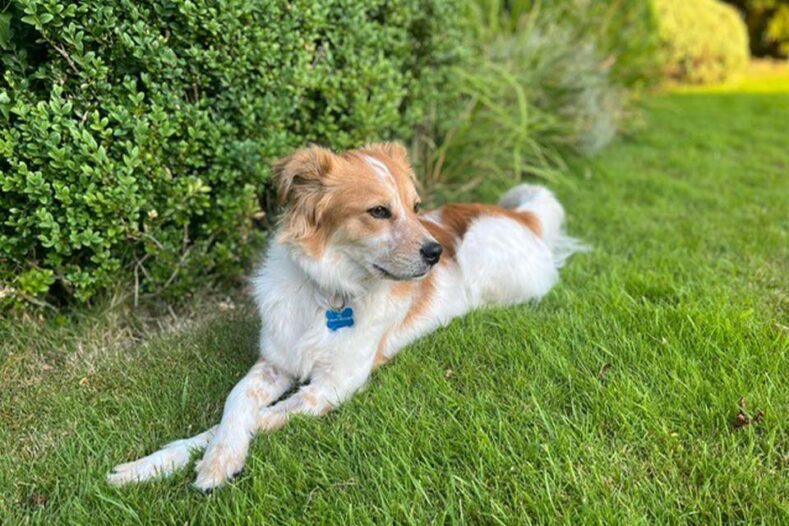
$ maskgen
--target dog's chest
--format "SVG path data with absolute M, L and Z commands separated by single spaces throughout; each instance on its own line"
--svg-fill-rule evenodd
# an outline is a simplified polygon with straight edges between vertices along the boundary
M 261 354 L 279 367 L 302 380 L 310 377 L 316 367 L 326 367 L 340 370 L 348 368 L 371 366 L 377 348 L 386 331 L 401 320 L 408 305 L 404 300 L 391 298 L 387 288 L 383 288 L 347 305 L 353 312 L 353 325 L 346 323 L 331 323 L 338 320 L 326 311 L 332 310 L 328 301 L 312 288 L 304 285 L 303 281 L 290 280 L 286 275 L 271 281 L 264 300 L 259 302 L 262 320 Z

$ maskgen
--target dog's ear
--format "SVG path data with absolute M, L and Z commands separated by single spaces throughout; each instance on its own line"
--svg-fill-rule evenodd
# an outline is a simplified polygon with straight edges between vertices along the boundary
M 280 231 L 280 239 L 304 242 L 317 235 L 324 202 L 327 191 L 322 183 L 336 161 L 335 156 L 330 150 L 316 146 L 312 146 L 299 150 L 288 156 L 276 161 L 273 166 L 273 175 L 276 185 L 279 203 L 286 206 L 282 220 L 282 227 Z
M 295 201 L 300 195 L 319 192 L 322 186 L 321 181 L 322 177 L 330 171 L 334 162 L 334 154 L 328 149 L 316 146 L 309 147 L 300 149 L 288 156 L 279 159 L 273 163 L 273 175 L 276 186 L 279 204 L 283 205 Z
M 382 148 L 386 154 L 390 156 L 394 160 L 408 165 L 410 164 L 408 150 L 402 143 L 398 142 L 389 142 L 381 144 Z
M 410 166 L 409 156 L 407 148 L 402 143 L 396 142 L 387 142 L 368 145 L 368 149 L 372 151 L 379 151 L 393 160 L 406 166 Z

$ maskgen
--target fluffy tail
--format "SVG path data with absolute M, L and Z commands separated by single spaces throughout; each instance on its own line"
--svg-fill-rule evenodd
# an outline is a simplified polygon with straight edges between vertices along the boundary
M 577 252 L 589 251 L 589 247 L 580 241 L 567 235 L 564 230 L 565 213 L 563 208 L 552 192 L 542 186 L 526 184 L 522 184 L 513 188 L 504 194 L 499 201 L 499 206 L 520 211 L 529 211 L 535 214 L 541 223 L 543 239 L 552 251 L 556 267 L 561 268 L 569 257 Z

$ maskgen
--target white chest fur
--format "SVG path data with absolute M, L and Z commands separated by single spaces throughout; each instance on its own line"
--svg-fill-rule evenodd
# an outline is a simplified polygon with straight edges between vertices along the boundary
M 292 258 L 284 245 L 272 244 L 268 252 L 266 261 L 253 281 L 256 298 L 262 320 L 260 347 L 261 356 L 286 373 L 303 381 L 310 377 L 318 370 L 328 374 L 356 375 L 371 369 L 377 348 L 387 329 L 402 320 L 409 303 L 407 298 L 394 299 L 390 293 L 391 284 L 379 281 L 357 299 L 352 299 L 349 305 L 354 310 L 354 326 L 335 330 L 328 329 L 326 320 L 327 300 L 316 284 Z

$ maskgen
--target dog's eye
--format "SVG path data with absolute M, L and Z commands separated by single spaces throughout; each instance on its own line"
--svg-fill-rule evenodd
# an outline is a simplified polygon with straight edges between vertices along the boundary
M 368 213 L 372 216 L 378 219 L 387 219 L 391 217 L 391 211 L 387 208 L 383 206 L 376 206 L 368 210 Z
M 421 208 L 421 204 L 420 202 L 416 202 L 414 205 L 414 212 L 418 214 Z

